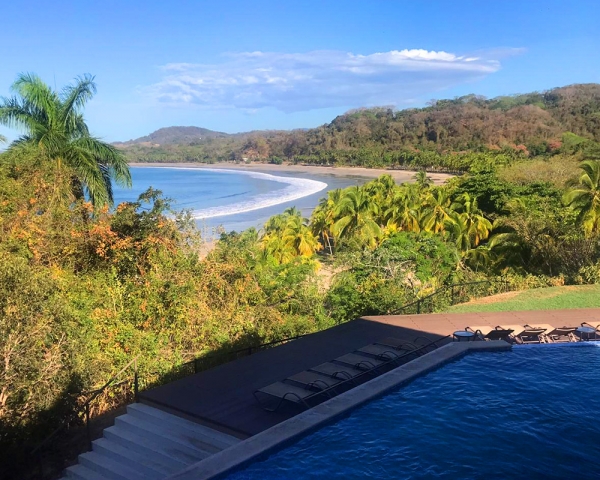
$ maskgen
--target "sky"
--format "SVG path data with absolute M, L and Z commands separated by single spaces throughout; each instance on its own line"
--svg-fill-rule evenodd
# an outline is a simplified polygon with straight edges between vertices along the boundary
M 368 106 L 393 106 L 399 109 L 425 106 L 428 101 L 474 93 L 488 97 L 543 90 L 575 83 L 600 83 L 600 0 L 496 0 L 430 0 L 426 2 L 397 0 L 245 1 L 121 1 L 55 0 L 51 2 L 31 0 L 25 7 L 17 1 L 2 5 L 3 26 L 0 30 L 0 96 L 11 96 L 10 87 L 19 72 L 32 72 L 58 90 L 83 74 L 94 74 L 98 93 L 85 107 L 85 117 L 92 133 L 108 142 L 135 139 L 163 127 L 192 125 L 230 133 L 250 130 L 308 128 L 327 123 L 350 109 Z M 0 126 L 0 133 L 12 140 L 20 133 Z

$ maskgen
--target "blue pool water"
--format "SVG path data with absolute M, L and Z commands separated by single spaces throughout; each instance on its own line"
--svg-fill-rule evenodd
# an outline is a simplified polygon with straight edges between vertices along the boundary
M 351 415 L 325 427 L 267 458 L 229 476 L 229 480 L 254 479 L 404 479 L 437 478 L 459 479 L 468 478 L 533 478 L 600 479 L 600 347 L 587 345 L 574 347 L 538 346 L 534 348 L 516 347 L 512 352 L 472 354 L 418 379 L 401 389 L 354 411 Z

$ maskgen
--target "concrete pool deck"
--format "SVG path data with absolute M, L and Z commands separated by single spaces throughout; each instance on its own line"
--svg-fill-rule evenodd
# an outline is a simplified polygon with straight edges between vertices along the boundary
M 362 405 L 410 381 L 470 352 L 494 352 L 511 350 L 511 345 L 503 341 L 475 342 L 449 343 L 406 364 L 401 366 L 320 404 L 212 456 L 168 478 L 174 480 L 204 480 L 220 478 L 271 453 L 328 423 L 333 421 Z

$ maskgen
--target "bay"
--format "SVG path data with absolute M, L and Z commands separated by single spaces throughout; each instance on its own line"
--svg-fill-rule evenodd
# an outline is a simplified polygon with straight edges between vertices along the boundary
M 294 206 L 299 209 L 305 217 L 309 217 L 313 209 L 328 190 L 362 184 L 372 179 L 359 176 L 340 176 L 329 174 L 297 174 L 276 171 L 250 172 L 235 170 L 196 168 L 131 166 L 133 187 L 129 189 L 114 187 L 115 203 L 136 201 L 139 195 L 150 187 L 162 191 L 163 195 L 173 200 L 173 208 L 177 210 L 190 209 L 205 238 L 216 237 L 219 232 L 239 231 L 252 227 L 260 228 L 271 216 L 282 212 L 287 208 Z

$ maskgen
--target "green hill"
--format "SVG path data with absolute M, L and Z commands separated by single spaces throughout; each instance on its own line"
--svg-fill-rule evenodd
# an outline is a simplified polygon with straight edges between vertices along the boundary
M 488 99 L 472 94 L 453 99 L 433 101 L 428 107 L 396 111 L 390 108 L 369 108 L 353 110 L 337 117 L 333 121 L 318 128 L 288 131 L 260 131 L 231 135 L 194 127 L 169 127 L 128 143 L 128 158 L 133 161 L 188 161 L 213 162 L 248 158 L 260 161 L 267 161 L 275 157 L 293 162 L 378 166 L 434 166 L 443 164 L 438 157 L 471 152 L 500 152 L 530 156 L 551 154 L 562 149 L 573 149 L 583 142 L 600 140 L 600 84 L 579 84 L 539 92 Z M 161 149 L 147 143 L 160 144 Z

